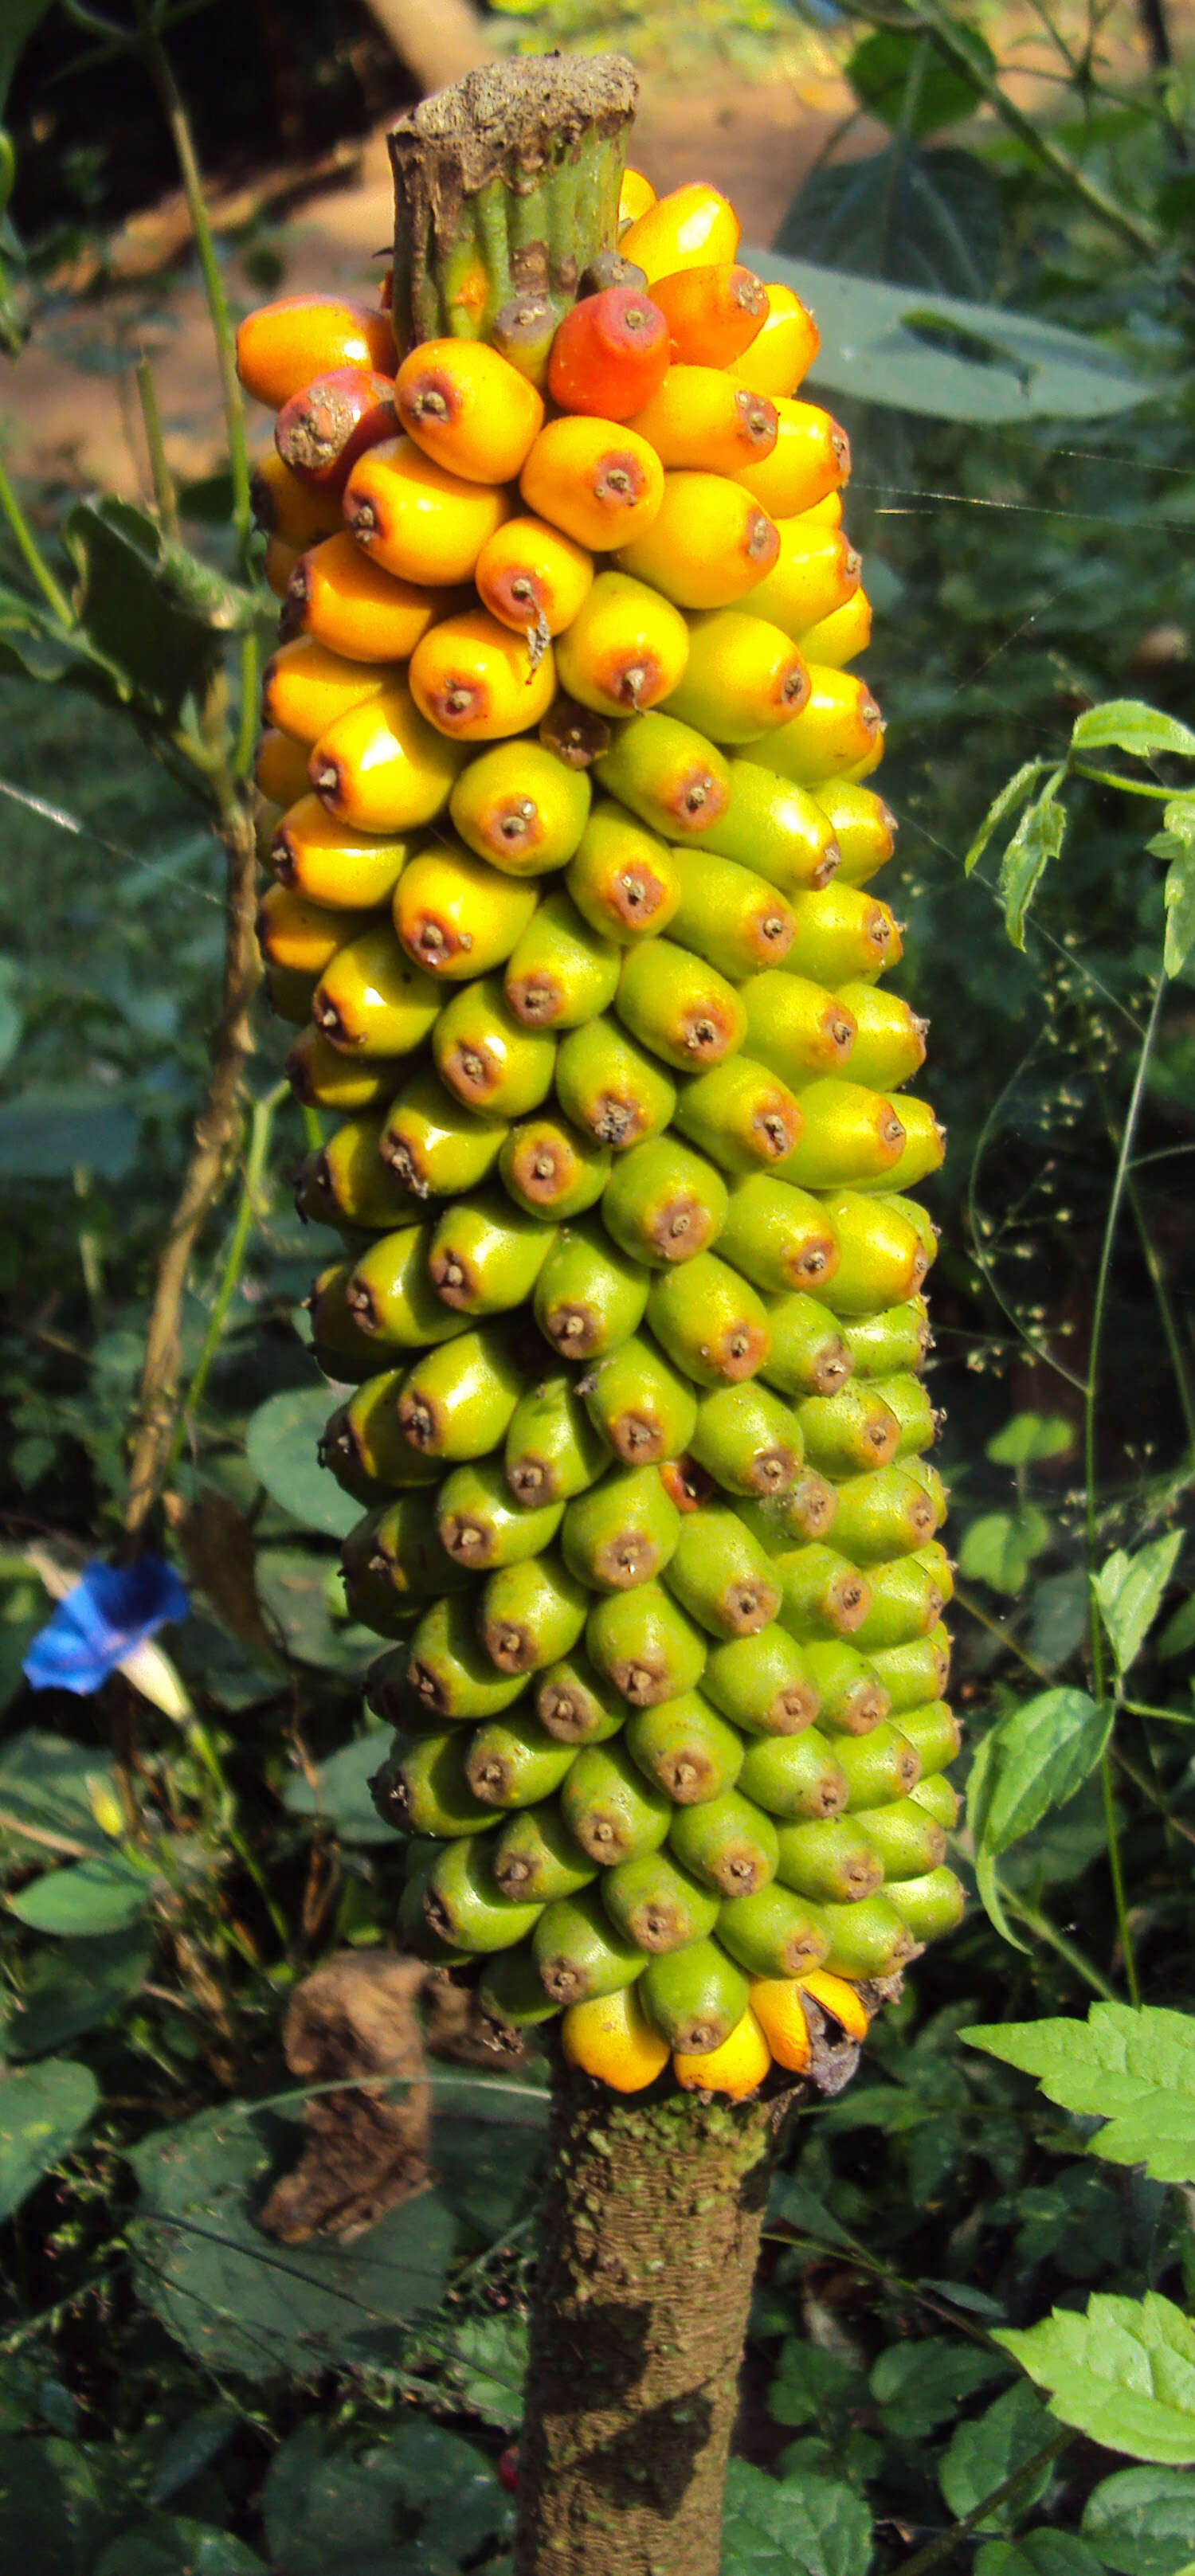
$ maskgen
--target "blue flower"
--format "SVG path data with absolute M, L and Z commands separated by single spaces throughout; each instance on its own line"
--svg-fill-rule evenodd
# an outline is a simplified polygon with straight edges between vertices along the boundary
M 125 1566 L 115 1567 L 94 1559 L 33 1640 L 22 1666 L 33 1689 L 59 1688 L 86 1695 L 97 1690 L 110 1673 L 166 1622 L 181 1620 L 188 1614 L 190 1597 L 174 1569 L 158 1556 L 146 1555 Z

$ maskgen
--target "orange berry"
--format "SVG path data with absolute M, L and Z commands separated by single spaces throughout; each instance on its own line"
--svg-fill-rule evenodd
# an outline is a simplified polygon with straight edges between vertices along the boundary
M 800 785 L 815 789 L 820 782 L 843 775 L 854 778 L 866 776 L 878 763 L 883 753 L 883 722 L 878 704 L 863 680 L 832 668 L 809 664 L 810 694 L 801 712 L 788 723 L 749 747 L 747 757 Z
M 651 291 L 667 322 L 674 362 L 724 367 L 732 364 L 747 350 L 767 315 L 767 291 L 755 273 L 738 265 L 724 263 L 683 269 L 657 280 Z
M 623 174 L 619 198 L 618 219 L 620 234 L 649 210 L 657 201 L 656 192 L 645 176 L 637 171 L 627 168 Z
M 807 521 L 839 529 L 842 521 L 842 499 L 840 490 L 836 489 L 826 495 L 824 499 L 800 515 Z
M 820 336 L 813 316 L 789 286 L 777 282 L 766 283 L 768 313 L 744 357 L 734 363 L 733 373 L 755 392 L 772 397 L 791 395 L 802 381 L 820 346 Z
M 352 471 L 343 498 L 344 519 L 357 542 L 375 562 L 399 578 L 435 587 L 453 585 L 471 578 L 483 544 L 511 513 L 512 504 L 505 490 L 459 477 L 431 459 L 404 435 L 369 450 Z
M 763 2083 L 772 2062 L 767 2038 L 750 2005 L 719 2048 L 700 2054 L 673 2053 L 673 2072 L 682 2089 L 722 2093 L 735 2100 L 745 2099 Z
M 281 810 L 293 804 L 307 792 L 308 747 L 306 743 L 276 726 L 265 730 L 259 735 L 254 762 L 255 781 L 262 796 Z
M 542 624 L 553 637 L 571 624 L 585 599 L 595 574 L 589 550 L 544 520 L 526 515 L 508 519 L 482 547 L 473 577 L 482 603 L 500 623 L 520 633 Z
M 741 483 L 775 518 L 787 518 L 806 512 L 848 481 L 851 457 L 848 435 L 828 413 L 819 407 L 782 398 L 777 401 L 778 439 L 772 454 L 740 472 Z
M 597 551 L 610 551 L 650 528 L 662 504 L 664 476 L 659 460 L 647 441 L 616 422 L 585 416 L 566 416 L 549 423 L 534 441 L 521 476 L 520 489 L 529 507 L 579 542 Z
M 338 717 L 362 701 L 379 694 L 393 676 L 389 666 L 348 661 L 305 636 L 282 645 L 267 664 L 263 677 L 262 710 L 264 723 L 280 727 L 298 740 L 312 743 Z
M 308 766 L 309 783 L 330 813 L 356 829 L 377 833 L 399 833 L 431 820 L 443 809 L 464 753 L 427 724 L 402 680 L 335 721 L 312 749 Z
M 554 335 L 548 369 L 548 389 L 554 401 L 567 411 L 623 421 L 642 406 L 662 380 L 669 363 L 669 329 L 663 314 L 645 291 L 631 286 L 613 286 L 582 299 L 567 312 Z
M 284 464 L 307 486 L 328 493 L 340 493 L 353 463 L 368 447 L 394 435 L 396 429 L 392 380 L 375 371 L 344 367 L 318 377 L 289 399 L 279 412 L 275 427 L 275 447 Z
M 669 2048 L 649 2023 L 632 1984 L 611 1994 L 570 2006 L 561 2017 L 561 2044 L 567 2062 L 594 2076 L 616 2091 L 627 2093 L 645 2089 L 668 2064 Z
M 685 618 L 658 591 L 618 570 L 599 573 L 580 612 L 557 645 L 557 671 L 561 684 L 575 700 L 601 714 L 620 716 L 648 708 L 669 695 L 681 680 L 690 650 Z
M 828 618 L 857 592 L 862 561 L 840 529 L 827 527 L 814 513 L 777 521 L 780 545 L 776 563 L 751 596 L 752 612 L 771 620 L 792 637 L 800 639 L 813 627 Z
M 665 468 L 685 468 L 733 475 L 770 454 L 776 443 L 778 424 L 773 402 L 750 392 L 719 368 L 697 365 L 672 365 L 655 393 L 629 424 L 654 447 Z
M 273 447 L 255 462 L 251 484 L 251 502 L 255 525 L 264 532 L 302 550 L 343 527 L 339 496 L 307 487 L 284 463 Z
M 343 367 L 378 370 L 392 376 L 398 363 L 389 314 L 338 295 L 287 297 L 261 307 L 246 317 L 237 332 L 237 371 L 248 394 L 276 410 L 320 374 Z
M 430 630 L 411 658 L 409 677 L 412 695 L 423 716 L 441 733 L 463 742 L 498 740 L 526 730 L 544 715 L 555 694 L 554 660 L 550 645 L 534 661 L 527 641 L 477 607 L 449 618 Z
M 620 254 L 642 269 L 649 282 L 684 268 L 734 260 L 740 236 L 740 223 L 729 201 L 707 182 L 694 182 L 675 189 L 653 203 L 619 238 Z
M 257 933 L 262 953 L 272 964 L 317 977 L 334 954 L 361 930 L 361 915 L 325 907 L 277 883 L 266 890 L 257 911 Z
M 515 478 L 545 417 L 542 399 L 527 377 L 484 341 L 444 338 L 421 343 L 409 353 L 398 372 L 393 394 L 400 423 L 421 450 L 437 464 L 472 483 L 491 484 Z
M 298 548 L 271 534 L 267 541 L 263 565 L 266 583 L 278 598 L 285 598 L 296 567 L 301 559 Z
M 808 2065 L 811 2054 L 810 2032 L 800 2001 L 800 1984 L 795 1980 L 757 1978 L 750 1981 L 750 2006 L 762 2028 L 774 2061 L 791 2072 L 802 2073 Z
M 344 529 L 296 559 L 287 595 L 287 625 L 352 661 L 406 660 L 436 617 L 443 614 L 446 594 L 399 580 L 370 560 Z
M 677 471 L 664 475 L 661 505 L 647 531 L 619 549 L 619 564 L 684 608 L 707 608 L 731 605 L 755 587 L 776 561 L 780 538 L 772 520 L 735 479 L 702 472 Z
M 849 1981 L 827 1970 L 817 1968 L 802 1975 L 800 1985 L 810 1996 L 835 2018 L 850 2036 L 860 2039 L 866 2038 L 869 2027 L 869 2015 L 857 1988 Z
M 871 637 L 872 615 L 870 599 L 861 587 L 857 587 L 851 597 L 800 637 L 801 649 L 809 659 L 826 668 L 842 669 L 866 649 Z

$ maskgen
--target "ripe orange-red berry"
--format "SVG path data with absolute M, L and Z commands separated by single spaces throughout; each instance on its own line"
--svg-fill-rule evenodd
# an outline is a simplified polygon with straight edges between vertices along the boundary
M 714 265 L 686 268 L 658 280 L 651 291 L 668 324 L 673 359 L 677 362 L 722 367 L 731 365 L 743 355 L 762 326 L 768 311 L 766 288 L 752 271 L 727 262 Z
M 394 435 L 396 427 L 392 381 L 376 371 L 344 366 L 317 378 L 289 399 L 280 411 L 275 428 L 275 447 L 284 464 L 306 485 L 327 493 L 340 493 L 356 458 L 370 446 Z
M 645 291 L 631 286 L 613 286 L 579 301 L 564 317 L 554 337 L 548 368 L 548 391 L 563 410 L 623 421 L 644 404 L 660 384 L 669 364 L 669 330 L 663 314 Z

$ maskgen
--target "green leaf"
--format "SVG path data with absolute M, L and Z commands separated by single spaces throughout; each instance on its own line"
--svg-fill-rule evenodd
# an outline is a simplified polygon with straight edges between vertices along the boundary
M 276 2243 L 257 2225 L 256 2213 L 281 2144 L 289 2161 L 297 2143 L 295 2130 L 237 2103 L 226 2105 L 147 2136 L 130 2154 L 141 2190 L 141 2207 L 131 2232 L 140 2296 L 162 2323 L 207 2368 L 257 2379 L 288 2372 L 306 2379 L 329 2367 L 393 2366 L 400 2360 L 406 2321 L 439 2299 L 456 2230 L 440 2196 L 427 2191 L 393 2210 L 349 2246 L 319 2239 L 295 2249 Z
M 960 1544 L 959 1566 L 967 1578 L 981 1580 L 1010 1596 L 1022 1591 L 1035 1558 L 1051 1544 L 1051 1524 L 1037 1506 L 1027 1504 L 1012 1512 L 995 1512 L 983 1515 L 969 1525 Z
M 972 2026 L 959 2035 L 970 2044 L 1037 2078 L 1048 2100 L 1080 2116 L 1103 2118 L 1108 2123 L 1091 2141 L 1092 2151 L 1119 2164 L 1142 2164 L 1153 2180 L 1164 2183 L 1195 2182 L 1195 2017 L 1156 2005 L 1138 2008 L 1100 2001 L 1092 2006 L 1086 2021 L 1051 2017 L 1027 2024 Z
M 723 2539 L 722 2576 L 803 2576 L 867 2576 L 872 2563 L 871 2517 L 865 2504 L 846 2484 L 806 2472 L 780 2481 L 741 2459 L 731 2460 L 727 2483 Z
M 360 1505 L 341 1490 L 333 1476 L 318 1464 L 317 1443 L 329 1417 L 328 1388 L 322 1386 L 288 1389 L 270 1397 L 251 1415 L 246 1431 L 246 1452 L 255 1473 L 271 1498 L 303 1526 L 342 1539 L 360 1518 Z
M 83 627 L 121 699 L 134 700 L 166 723 L 177 722 L 187 699 L 201 700 L 221 653 L 220 635 L 196 611 L 165 562 L 166 542 L 157 522 L 128 502 L 108 495 L 76 502 L 63 522 L 62 537 L 78 573 L 77 610 Z
M 871 2396 L 883 2413 L 885 2434 L 895 2441 L 919 2441 L 955 2415 L 960 2406 L 991 2381 L 1006 2376 L 1000 2357 L 942 2336 L 894 2344 L 881 2354 L 872 2369 L 869 2382 Z
M 450 2377 L 462 2405 L 482 2420 L 509 2432 L 517 2431 L 522 2421 L 524 2407 L 523 2388 L 529 2359 L 529 2324 L 526 2317 L 514 2309 L 465 2319 L 454 2331 Z
M 1139 2468 L 1112 2474 L 1089 2496 L 1082 2517 L 1081 2531 L 1104 2566 L 1117 2571 L 1117 2576 L 1181 2576 L 1195 2546 L 1195 2482 L 1175 2470 Z
M 0 2534 L 7 2566 L 29 2572 L 27 2576 L 78 2576 L 80 2559 L 76 2552 L 73 2524 L 65 2481 L 55 2474 L 57 2456 L 74 2448 L 65 2444 L 17 2436 L 0 2440 Z
M 1025 948 L 1025 926 L 1027 915 L 1047 865 L 1061 853 L 1067 815 L 1049 787 L 1043 795 L 1025 811 L 1003 855 L 999 869 L 998 888 L 1004 902 L 1005 931 L 1011 945 L 1022 953 Z
M 1099 1706 L 1085 1691 L 1058 1686 L 1039 1695 L 1002 1719 L 986 1739 L 991 1749 L 981 1799 L 968 1809 L 972 1828 L 986 1852 L 997 1856 L 1026 1834 L 1052 1806 L 1061 1806 L 1074 1795 L 1102 1756 L 1113 1724 L 1113 1703 Z
M 950 2511 L 961 2520 L 1033 2458 L 1049 2438 L 1043 2409 L 1022 2381 L 1006 2391 L 978 2419 L 959 2425 L 938 2465 L 939 2485 Z M 1053 2471 L 1047 2462 L 1034 2477 L 1019 2486 L 1014 2497 L 990 2514 L 988 2529 L 1019 2519 L 1044 2493 Z M 997 2331 L 995 2340 L 1008 2344 L 1008 2335 Z
M 1164 1535 L 1130 1557 L 1125 1551 L 1116 1551 L 1105 1562 L 1094 1580 L 1095 1594 L 1119 1672 L 1124 1673 L 1133 1663 L 1156 1616 L 1185 1541 L 1182 1530 Z
M 1181 974 L 1195 944 L 1195 845 L 1171 861 L 1164 884 L 1165 931 L 1164 946 L 1164 965 L 1166 974 L 1173 979 Z
M 983 855 L 995 830 L 1026 797 L 1030 788 L 1042 773 L 1045 764 L 1037 760 L 1030 760 L 1021 766 L 990 805 L 969 847 L 964 860 L 964 873 L 968 878 Z
M 1031 1411 L 1017 1413 L 985 1445 L 984 1454 L 993 1463 L 1017 1468 L 1064 1453 L 1073 1446 L 1075 1437 L 1073 1425 L 1062 1415 L 1043 1416 Z
M 137 1159 L 140 1129 L 135 1113 L 92 1085 L 37 1085 L 6 1101 L 0 1121 L 0 1179 L 64 1180 L 81 1167 L 107 1180 L 121 1179 L 131 1171 Z
M 1008 366 L 1007 346 L 994 347 L 988 336 L 920 303 L 922 297 L 984 298 L 994 289 L 999 270 L 1004 222 L 1000 185 L 986 165 L 970 152 L 949 147 L 928 149 L 903 139 L 866 158 L 820 164 L 808 175 L 776 238 L 778 249 L 812 253 L 834 271 L 882 280 L 904 292 L 902 324 L 908 339 L 935 356 L 941 346 L 979 368 Z
M 31 1928 L 69 1940 L 121 1932 L 139 1921 L 147 1910 L 151 1893 L 150 1876 L 115 1852 L 105 1857 L 90 1858 L 68 1868 L 49 1871 L 7 1900 L 10 1911 Z
M 14 74 L 23 48 L 48 11 L 50 0 L 6 0 L 0 16 L 0 120 L 2 120 Z
M 1013 1930 L 1006 1914 L 995 1855 L 983 1838 L 983 1823 L 997 1770 L 994 1730 L 981 1738 L 975 1749 L 967 1782 L 966 1801 L 966 1822 L 973 1839 L 977 1890 L 986 1913 L 1001 1938 L 1024 1954 L 1029 1956 L 1029 1945 Z
M 514 2222 L 530 2208 L 543 2159 L 546 2104 L 533 2092 L 517 2104 L 510 2096 L 489 2098 L 497 2117 L 484 2118 L 485 2088 L 482 2082 L 469 2094 L 459 2089 L 437 2096 L 432 2161 L 445 2205 L 486 2246 L 499 2242 Z M 475 2106 L 482 2116 L 470 2116 Z
M 1150 382 L 1095 342 L 998 307 L 940 295 L 912 297 L 909 289 L 754 247 L 738 255 L 762 277 L 785 281 L 818 315 L 822 344 L 808 379 L 819 387 L 934 417 L 971 422 L 1095 418 L 1124 410 L 1154 393 Z M 985 341 L 988 353 L 983 362 L 961 353 L 952 341 L 931 347 L 924 332 L 931 316 L 950 331 Z
M 1073 754 L 1113 746 L 1137 758 L 1148 759 L 1163 753 L 1195 759 L 1195 732 L 1176 718 L 1137 700 L 1117 700 L 1102 703 L 1082 713 L 1073 724 L 1071 744 Z
M 326 2576 L 330 2565 L 350 2566 L 355 2576 L 446 2576 L 465 2559 L 473 2561 L 507 2534 L 514 2516 L 490 2462 L 463 2438 L 423 2419 L 402 2423 L 383 2445 L 355 2455 L 313 2419 L 309 2419 L 277 2450 L 266 2480 L 261 2508 L 271 2557 L 287 2576 Z
M 389 1739 L 385 1728 L 376 1728 L 346 1745 L 318 1766 L 314 1784 L 303 1774 L 291 1773 L 284 1790 L 284 1803 L 291 1813 L 319 1818 L 333 1824 L 342 1841 L 357 1844 L 384 1844 L 394 1851 L 394 1827 L 384 1823 L 373 1804 L 368 1783 L 381 1764 Z
M 19 998 L 22 979 L 21 967 L 16 960 L 8 956 L 0 956 L 0 1071 L 4 1070 L 15 1054 L 20 1041 L 24 1023 Z
M 1051 2413 L 1108 2448 L 1140 2459 L 1175 2465 L 1195 2460 L 1195 2330 L 1176 2305 L 1152 2291 L 1141 2301 L 1095 2293 L 1084 2314 L 1060 2310 L 1028 2330 L 997 2329 L 995 2336 L 1037 2384 L 1049 2391 Z
M 0 2045 L 11 2057 L 40 2057 L 114 2017 L 133 1997 L 150 1969 L 153 1945 L 141 1927 L 90 1941 L 84 1946 L 38 1947 L 21 1972 L 20 1990 L 8 1993 L 0 2020 Z
M 974 2576 L 1101 2576 L 1101 2563 L 1079 2539 L 1043 2528 L 1023 2536 L 1015 2543 L 991 2541 L 981 2547 L 974 2561 Z
M 51 1830 L 104 1856 L 110 1852 L 110 1841 L 97 1820 L 93 1801 L 113 1800 L 116 1793 L 115 1774 L 106 1760 L 75 1742 L 46 1729 L 30 1728 L 10 1738 L 0 1749 L 0 1805 L 7 1815 L 44 1831 Z M 45 1857 L 45 1845 L 22 1837 L 16 1824 L 4 1828 L 5 1857 L 41 1864 Z
M 845 66 L 846 77 L 861 106 L 882 122 L 918 135 L 932 134 L 971 116 L 981 93 L 959 65 L 940 56 L 926 37 L 908 30 L 879 29 L 862 39 Z M 981 76 L 995 74 L 996 61 L 984 39 L 970 28 L 959 28 Z
M 259 1550 L 255 1560 L 255 1583 L 261 1607 L 280 1634 L 284 1649 L 299 1662 L 361 1676 L 378 1651 L 378 1639 L 372 1631 L 333 1617 L 332 1598 L 344 1599 L 335 1560 L 296 1548 L 272 1547 Z
M 1156 1652 L 1164 1661 L 1175 1658 L 1195 1648 L 1195 1594 L 1191 1594 L 1167 1622 L 1156 1642 Z
M 50 2059 L 36 2066 L 0 2069 L 0 2220 L 13 2215 L 47 2170 L 66 2153 L 94 2113 L 101 2097 L 91 2069 L 68 2060 Z
M 96 2563 L 92 2576 L 268 2576 L 264 2563 L 256 2553 L 230 2533 L 183 2518 L 160 2515 L 113 2538 Z

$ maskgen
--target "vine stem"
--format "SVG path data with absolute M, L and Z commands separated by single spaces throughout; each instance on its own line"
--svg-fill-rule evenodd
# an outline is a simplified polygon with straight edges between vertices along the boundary
M 1098 1524 L 1096 1433 L 1101 1347 L 1113 1252 L 1128 1181 L 1133 1144 L 1141 1110 L 1150 1058 L 1169 981 L 1163 967 L 1159 972 L 1139 1053 L 1131 1094 L 1121 1136 L 1096 1277 L 1084 1398 L 1084 1434 L 1085 1514 L 1090 1594 L 1090 1634 L 1093 1689 L 1097 1701 L 1104 1700 L 1107 1678 L 1103 1631 L 1095 1588 Z M 1115 1811 L 1112 1761 L 1106 1751 L 1099 1767 L 1110 1872 L 1126 1982 L 1133 2005 L 1140 2005 L 1140 1992 L 1128 1914 Z
M 4 465 L 0 461 L 0 508 L 24 563 L 59 625 L 70 631 L 75 623 L 69 601 L 42 557 Z
M 999 2486 L 982 2499 L 970 2514 L 903 2564 L 898 2576 L 929 2576 L 929 2572 L 945 2564 L 955 2553 L 960 2543 L 983 2527 L 988 2517 L 1008 2501 L 1045 2466 L 1059 2456 L 1077 2438 L 1071 2429 L 1065 2427 Z
M 268 1094 L 254 1103 L 251 1111 L 240 1198 L 229 1245 L 200 1355 L 175 1425 L 166 1464 L 167 1474 L 176 1464 L 203 1397 L 207 1379 L 226 1326 L 228 1313 L 242 1276 L 249 1244 L 259 1217 L 263 1178 L 275 1113 L 290 1096 L 289 1085 L 283 1080 Z

